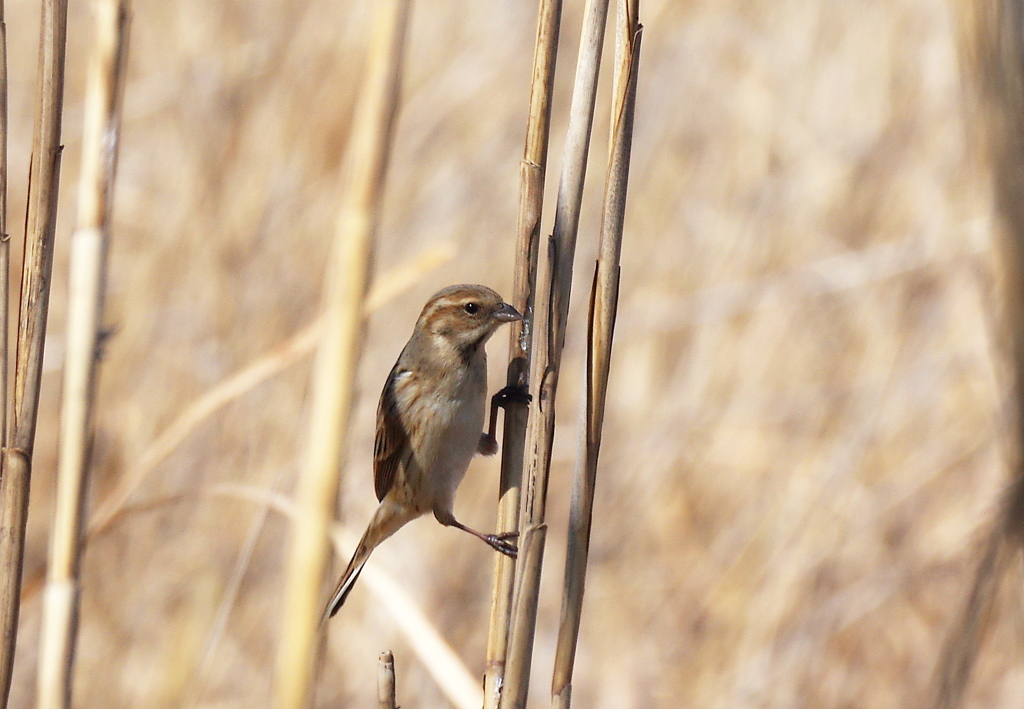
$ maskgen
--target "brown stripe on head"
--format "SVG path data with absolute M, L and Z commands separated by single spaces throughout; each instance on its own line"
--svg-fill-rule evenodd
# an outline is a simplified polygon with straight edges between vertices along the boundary
M 493 305 L 498 308 L 503 301 L 501 296 L 494 290 L 485 286 L 468 284 L 459 284 L 447 287 L 437 292 L 428 300 L 419 317 L 419 322 L 422 322 L 436 313 L 457 308 L 463 308 L 468 302 L 477 301 L 485 305 Z
M 464 357 L 479 348 L 503 322 L 509 308 L 498 293 L 485 286 L 461 284 L 442 289 L 433 295 L 423 309 L 417 323 L 417 331 L 435 343 L 439 350 L 457 351 Z

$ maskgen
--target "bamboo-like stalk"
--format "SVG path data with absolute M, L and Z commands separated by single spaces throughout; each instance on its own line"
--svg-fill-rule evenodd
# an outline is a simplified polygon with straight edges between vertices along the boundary
M 521 502 L 521 531 L 514 597 L 511 610 L 505 672 L 499 707 L 503 709 L 520 709 L 525 706 L 528 691 L 546 527 L 544 523 L 548 477 L 554 430 L 555 399 L 569 303 L 575 249 L 607 13 L 607 0 L 588 0 L 585 7 L 553 230 L 549 245 L 549 270 L 545 293 L 548 297 L 540 312 L 533 348 L 531 379 L 537 389 L 534 401 L 537 411 L 529 422 L 526 451 L 529 457 L 525 494 Z
M 561 0 L 540 0 L 526 140 L 521 168 L 516 256 L 513 284 L 512 304 L 525 316 L 522 321 L 511 323 L 506 385 L 529 389 L 534 306 L 543 198 L 550 128 L 550 117 L 562 4 Z M 497 709 L 504 674 L 516 563 L 504 554 L 495 554 L 494 579 L 485 664 L 484 687 L 484 709 Z M 496 529 L 500 532 L 518 532 L 522 474 L 529 407 L 514 404 L 505 409 Z
M 44 594 L 38 672 L 38 708 L 43 709 L 63 709 L 70 704 L 78 610 L 80 557 L 82 548 L 82 520 L 87 496 L 97 365 L 105 284 L 110 210 L 118 144 L 120 98 L 126 49 L 127 7 L 124 0 L 99 0 L 95 6 L 95 36 L 87 80 L 78 203 L 78 224 L 71 241 L 67 343 L 62 400 L 54 526 L 51 540 L 48 579 Z
M 13 414 L 6 443 L 4 473 L 0 483 L 0 705 L 6 707 L 11 682 L 20 606 L 20 588 L 31 471 L 31 459 L 35 435 L 56 221 L 61 146 L 60 142 L 67 12 L 67 0 L 43 0 L 34 136 L 30 170 L 17 351 L 13 395 Z
M 396 687 L 394 663 L 393 655 L 391 651 L 385 651 L 380 654 L 378 670 L 378 709 L 397 709 L 396 704 Z
M 598 459 L 602 435 L 612 343 L 619 291 L 620 259 L 631 149 L 641 31 L 638 21 L 638 0 L 619 0 L 617 7 L 615 65 L 612 105 L 611 135 L 599 251 L 589 309 L 587 364 L 583 414 L 583 453 L 577 462 L 571 506 L 561 614 L 552 681 L 552 704 L 555 709 L 569 709 L 571 701 L 572 676 L 583 602 Z
M 396 111 L 409 0 L 383 0 L 376 5 L 377 16 L 370 42 L 365 78 L 353 122 L 346 162 L 346 181 L 341 198 L 339 217 L 327 270 L 323 303 L 324 323 L 313 375 L 313 399 L 308 456 L 297 484 L 296 499 L 300 514 L 292 528 L 280 646 L 277 659 L 275 705 L 280 709 L 303 709 L 311 703 L 318 646 L 318 622 L 328 556 L 328 531 L 336 504 L 339 472 L 342 468 L 357 364 L 360 355 L 365 317 L 365 302 L 373 250 L 373 239 Z

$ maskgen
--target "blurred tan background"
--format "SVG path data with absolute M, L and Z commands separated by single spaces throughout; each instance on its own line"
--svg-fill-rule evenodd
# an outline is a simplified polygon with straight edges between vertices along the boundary
M 622 292 L 574 699 L 582 707 L 911 707 L 925 695 L 941 641 L 961 599 L 1007 478 L 1005 339 L 999 331 L 995 213 L 989 167 L 971 128 L 973 98 L 958 58 L 958 20 L 949 3 L 932 0 L 817 2 L 809 0 L 643 0 L 645 31 L 623 261 Z M 189 402 L 291 337 L 314 318 L 370 4 L 337 0 L 135 0 L 106 319 L 116 330 L 103 360 L 94 500 L 110 492 Z M 259 507 L 207 493 L 215 483 L 239 482 L 290 493 L 306 439 L 309 361 L 304 359 L 213 414 L 149 475 L 130 500 L 135 507 L 88 547 L 74 703 L 79 707 L 266 707 L 281 607 L 285 519 L 268 515 L 201 691 L 196 688 L 215 614 Z M 509 295 L 517 190 L 536 14 L 533 0 L 420 0 L 414 7 L 404 89 L 374 272 L 383 276 L 429 250 L 449 246 L 455 255 L 373 316 L 368 333 L 350 463 L 343 481 L 342 520 L 360 530 L 375 505 L 369 463 L 377 394 L 426 297 L 451 282 L 482 282 Z M 482 673 L 493 558 L 486 546 L 424 518 L 379 549 L 375 557 L 420 602 L 475 676 Z M 582 308 L 592 273 L 608 127 L 608 86 L 601 93 L 578 252 L 574 315 L 562 380 L 532 706 L 547 706 L 582 377 Z M 87 1 L 71 1 L 61 208 L 26 567 L 27 582 L 46 565 L 63 340 L 68 237 L 73 224 L 85 57 L 92 31 Z M 321 707 L 370 706 L 378 651 L 391 647 L 397 656 L 399 703 L 408 709 L 447 703 L 368 589 L 360 585 L 332 626 L 318 702 Z M 38 35 L 38 3 L 10 0 L 12 232 L 21 239 Z M 1023 689 L 1019 573 L 1006 588 L 968 695 L 968 707 L 1019 707 Z M 557 181 L 582 2 L 566 0 L 550 159 L 549 193 Z M 482 530 L 493 527 L 497 461 L 475 461 L 456 501 L 461 520 Z M 26 594 L 12 707 L 33 705 L 39 597 Z M 503 379 L 505 341 L 500 335 L 490 347 L 493 388 Z

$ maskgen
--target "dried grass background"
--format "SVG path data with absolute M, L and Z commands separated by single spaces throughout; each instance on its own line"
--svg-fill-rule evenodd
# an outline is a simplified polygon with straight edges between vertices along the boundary
M 999 325 L 997 229 L 990 165 L 975 140 L 973 98 L 958 52 L 958 19 L 949 4 L 935 0 L 872 2 L 644 0 L 645 34 L 623 260 L 622 291 L 574 698 L 579 707 L 912 707 L 924 697 L 944 633 L 960 602 L 1008 477 L 1007 342 Z M 345 140 L 369 19 L 366 4 L 333 0 L 134 0 L 129 72 L 114 214 L 107 320 L 116 330 L 102 364 L 94 500 L 108 493 L 168 423 L 195 398 L 295 333 L 315 317 Z M 536 7 L 526 0 L 422 0 L 416 4 L 375 272 L 382 275 L 429 249 L 450 243 L 457 256 L 372 317 L 361 375 L 351 461 L 343 482 L 342 519 L 360 529 L 374 506 L 369 467 L 377 393 L 425 298 L 443 285 L 470 280 L 509 292 L 517 191 Z M 218 482 L 242 482 L 290 493 L 306 436 L 308 358 L 213 415 L 148 478 L 131 500 L 144 508 L 124 517 L 87 548 L 75 698 L 77 707 L 178 707 L 194 682 L 215 611 L 258 508 L 203 492 Z M 396 535 L 375 556 L 419 599 L 474 673 L 481 675 L 492 565 L 487 547 L 425 519 Z M 70 7 L 62 203 L 26 562 L 27 579 L 43 569 L 51 510 L 69 237 L 76 184 L 85 53 L 91 32 L 87 2 Z M 285 520 L 270 514 L 198 702 L 209 707 L 266 706 L 281 605 Z M 399 704 L 410 709 L 446 704 L 364 586 L 333 622 L 317 706 L 366 706 L 373 702 L 378 651 L 395 650 Z M 547 704 L 582 375 L 584 287 L 577 287 L 563 373 L 549 513 L 551 523 L 534 674 L 533 707 Z M 17 237 L 23 220 L 38 28 L 36 3 L 8 0 L 11 74 L 11 226 Z M 1017 707 L 1024 689 L 1019 567 L 1008 580 L 966 701 L 969 707 Z M 600 108 L 577 262 L 578 284 L 590 284 L 609 116 Z M 456 502 L 461 520 L 480 529 L 492 528 L 498 462 L 476 460 Z M 582 2 L 566 1 L 551 160 L 557 172 Z M 39 598 L 25 604 L 11 706 L 32 706 Z M 502 381 L 504 342 L 492 347 L 492 388 Z M 149 508 L 145 502 L 184 493 L 183 500 Z

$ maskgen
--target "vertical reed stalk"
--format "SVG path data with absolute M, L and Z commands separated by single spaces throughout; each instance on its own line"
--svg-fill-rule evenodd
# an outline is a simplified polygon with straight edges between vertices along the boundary
M 552 681 L 552 704 L 555 709 L 569 709 L 571 702 L 571 682 L 583 602 L 597 468 L 605 409 L 612 343 L 619 291 L 620 259 L 631 149 L 639 51 L 642 27 L 638 23 L 638 0 L 619 0 L 617 9 L 615 67 L 612 104 L 611 134 L 599 252 L 591 295 L 588 326 L 588 342 L 583 424 L 583 454 L 577 462 L 570 514 L 564 586 L 558 639 Z
M 126 45 L 127 11 L 125 0 L 99 0 L 95 5 L 95 38 L 89 65 L 85 101 L 77 227 L 71 239 L 67 343 L 62 400 L 54 526 L 51 542 L 48 578 L 44 593 L 38 674 L 38 708 L 43 709 L 65 709 L 70 703 L 78 611 L 79 581 L 83 517 L 87 495 L 99 342 L 105 286 L 111 200 L 118 145 L 119 111 Z
M 588 0 L 585 9 L 552 237 L 549 243 L 549 278 L 546 288 L 547 297 L 533 345 L 532 379 L 539 389 L 534 401 L 538 414 L 530 419 L 527 440 L 528 467 L 526 492 L 521 504 L 522 532 L 510 625 L 506 668 L 500 706 L 504 709 L 520 709 L 525 706 L 528 691 L 546 527 L 544 522 L 548 476 L 554 431 L 555 397 L 569 305 L 573 263 L 607 14 L 607 0 Z
M 30 173 L 16 363 L 13 396 L 13 420 L 10 425 L 6 448 L 4 473 L 0 483 L 0 704 L 6 706 L 10 688 L 20 608 L 20 588 L 31 471 L 31 459 L 35 435 L 56 221 L 61 147 L 60 143 L 67 11 L 67 0 L 44 0 L 42 4 L 41 38 L 37 85 L 37 101 Z
M 302 709 L 311 703 L 319 641 L 318 627 L 326 568 L 329 560 L 328 531 L 336 505 L 339 472 L 343 467 L 357 362 L 360 355 L 365 316 L 365 302 L 373 251 L 373 241 L 395 116 L 409 0 L 383 0 L 376 5 L 376 20 L 369 47 L 366 72 L 350 135 L 339 216 L 326 275 L 323 300 L 323 329 L 314 367 L 309 447 L 304 467 L 297 484 L 296 501 L 299 512 L 292 529 L 280 645 L 277 656 L 275 705 L 280 709 Z
M 562 0 L 540 0 L 526 143 L 520 169 L 520 186 L 516 257 L 512 302 L 525 319 L 511 324 L 507 385 L 529 389 L 534 306 L 543 198 L 550 127 L 551 100 L 555 73 Z M 496 709 L 500 699 L 500 689 L 503 681 L 516 562 L 503 554 L 495 554 L 495 568 L 484 677 L 484 709 Z M 529 407 L 514 404 L 505 410 L 496 528 L 500 532 L 518 531 L 521 483 Z
M 393 653 L 390 650 L 380 653 L 378 671 L 378 709 L 396 709 L 396 684 Z

